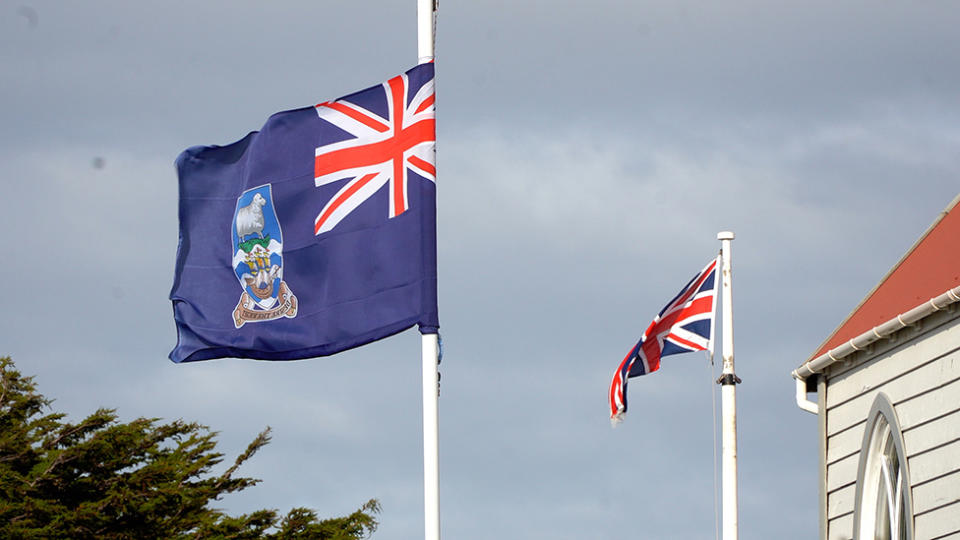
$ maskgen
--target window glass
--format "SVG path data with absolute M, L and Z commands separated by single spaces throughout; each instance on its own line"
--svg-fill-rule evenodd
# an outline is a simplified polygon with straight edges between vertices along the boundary
M 859 540 L 912 540 L 912 523 L 910 507 L 909 484 L 904 465 L 902 441 L 893 408 L 884 395 L 880 394 L 875 402 L 868 419 L 861 453 L 857 487 L 857 498 L 855 512 L 855 537 Z

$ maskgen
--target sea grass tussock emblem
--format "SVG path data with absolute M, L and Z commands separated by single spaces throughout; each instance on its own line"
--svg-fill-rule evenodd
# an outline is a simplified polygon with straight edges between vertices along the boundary
M 282 233 L 273 203 L 271 185 L 267 184 L 246 191 L 238 198 L 233 220 L 233 266 L 243 292 L 233 315 L 234 323 L 237 328 L 248 322 L 260 322 L 273 320 L 283 317 L 292 318 L 296 316 L 298 308 L 297 299 L 283 279 L 283 244 Z

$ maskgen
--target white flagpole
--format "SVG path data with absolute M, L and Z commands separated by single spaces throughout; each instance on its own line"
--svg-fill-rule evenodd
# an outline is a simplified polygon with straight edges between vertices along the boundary
M 439 494 L 439 451 L 438 402 L 438 334 L 423 334 L 422 339 L 423 409 L 424 464 L 424 496 L 425 540 L 440 540 Z
M 723 540 L 738 540 L 737 443 L 736 408 L 736 385 L 740 381 L 735 374 L 734 367 L 733 317 L 732 300 L 731 243 L 735 236 L 733 232 L 725 231 L 718 233 L 717 237 L 721 242 L 722 270 L 721 268 L 722 290 L 721 306 L 722 310 L 722 376 L 717 382 L 721 384 L 722 426 L 722 494 Z
M 431 62 L 434 58 L 434 38 L 435 32 L 434 17 L 437 10 L 437 0 L 417 0 L 418 18 L 418 51 L 419 63 Z
M 440 540 L 439 490 L 439 434 L 438 411 L 439 376 L 438 371 L 439 349 L 437 334 L 423 334 L 422 339 L 422 374 L 424 465 L 424 506 L 425 540 Z M 419 63 L 431 62 L 434 56 L 434 17 L 436 10 L 436 0 L 417 0 L 418 40 L 418 53 Z

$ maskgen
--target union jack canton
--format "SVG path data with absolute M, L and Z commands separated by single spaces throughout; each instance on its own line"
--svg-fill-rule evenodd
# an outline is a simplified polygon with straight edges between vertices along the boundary
M 673 354 L 713 349 L 712 342 L 719 257 L 711 262 L 688 282 L 674 299 L 669 302 L 653 320 L 639 341 L 628 353 L 619 366 L 613 377 L 609 391 L 609 400 L 612 423 L 616 424 L 623 420 L 627 409 L 627 386 L 629 378 L 651 373 L 659 369 L 661 357 Z
M 388 217 L 393 218 L 408 210 L 408 168 L 424 179 L 435 182 L 435 95 L 433 78 L 412 92 L 408 74 L 403 74 L 389 80 L 378 87 L 334 101 L 321 103 L 315 107 L 319 117 L 353 136 L 349 139 L 316 147 L 314 184 L 318 187 L 350 178 L 329 200 L 316 217 L 314 225 L 315 236 L 329 231 L 361 204 L 389 183 Z M 386 108 L 380 113 L 373 111 L 373 106 L 382 107 Z M 432 65 L 422 66 L 432 72 Z

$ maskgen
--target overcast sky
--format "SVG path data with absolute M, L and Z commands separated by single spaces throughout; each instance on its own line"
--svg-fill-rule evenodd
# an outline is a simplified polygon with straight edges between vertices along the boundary
M 664 303 L 718 251 L 717 231 L 733 230 L 734 298 L 740 441 L 741 539 L 807 539 L 817 537 L 817 418 L 796 408 L 790 371 L 804 361 L 960 192 L 960 8 L 953 0 L 772 1 L 442 1 L 437 39 L 440 322 L 445 347 L 440 414 L 442 535 L 448 539 L 702 539 L 714 536 L 714 372 L 700 353 L 668 357 L 659 373 L 630 381 L 630 414 L 617 430 L 609 426 L 605 392 L 616 366 Z M 335 98 L 402 73 L 417 62 L 414 0 L 167 2 L 25 0 L 0 3 L 0 220 L 7 238 L 0 349 L 75 421 L 103 406 L 117 408 L 124 420 L 142 416 L 197 420 L 220 432 L 221 449 L 232 459 L 267 424 L 275 439 L 240 471 L 264 483 L 220 502 L 230 512 L 306 505 L 326 516 L 348 513 L 373 496 L 383 503 L 379 540 L 423 537 L 419 336 L 415 330 L 335 357 L 283 363 L 225 360 L 175 366 L 166 358 L 177 339 L 169 299 L 178 234 L 175 157 L 189 145 L 230 143 L 260 127 L 271 113 Z

